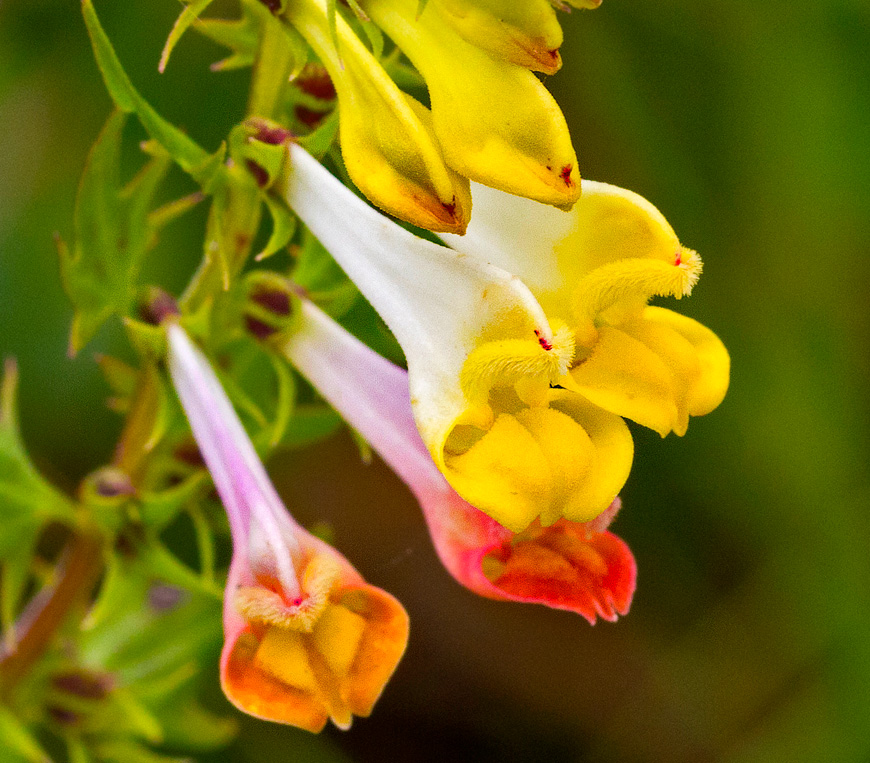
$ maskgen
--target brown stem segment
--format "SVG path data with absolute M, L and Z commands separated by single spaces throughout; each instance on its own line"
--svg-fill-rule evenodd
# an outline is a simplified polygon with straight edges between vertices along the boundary
M 101 544 L 98 537 L 80 531 L 72 539 L 59 565 L 59 573 L 56 582 L 39 593 L 28 605 L 16 625 L 16 642 L 14 648 L 0 650 L 0 696 L 7 699 L 18 683 L 47 649 L 56 633 L 62 626 L 73 609 L 85 603 L 102 568 Z

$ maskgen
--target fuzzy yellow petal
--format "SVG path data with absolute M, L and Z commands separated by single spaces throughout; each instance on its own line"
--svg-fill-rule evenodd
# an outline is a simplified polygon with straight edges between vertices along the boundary
M 690 416 L 688 404 L 689 390 L 695 388 L 702 372 L 698 356 L 692 344 L 679 333 L 668 326 L 648 320 L 640 319 L 620 327 L 625 333 L 641 342 L 659 357 L 671 371 L 674 391 L 678 414 L 674 427 L 674 432 L 681 437 L 686 431 Z
M 546 456 L 531 432 L 512 415 L 504 414 L 498 416 L 489 431 L 465 452 L 455 455 L 447 452 L 443 458 L 445 476 L 456 491 L 468 502 L 488 514 L 501 524 L 516 532 L 521 531 L 550 504 L 552 481 Z
M 586 479 L 594 458 L 594 447 L 588 435 L 578 423 L 562 412 L 548 408 L 529 408 L 518 413 L 516 417 L 529 431 L 537 442 L 546 460 L 552 485 L 549 507 L 541 506 L 541 522 L 545 525 L 551 524 L 560 518 L 564 507 L 571 501 L 573 491 Z
M 554 393 L 551 407 L 568 415 L 581 426 L 586 433 L 593 447 L 593 455 L 584 480 L 573 485 L 567 500 L 560 510 L 561 515 L 572 521 L 585 522 L 596 517 L 612 503 L 628 479 L 633 459 L 633 441 L 630 431 L 622 418 L 590 403 L 578 395 L 567 392 Z

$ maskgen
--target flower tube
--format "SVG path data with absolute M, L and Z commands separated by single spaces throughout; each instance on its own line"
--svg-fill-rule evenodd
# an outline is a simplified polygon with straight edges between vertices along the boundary
M 412 415 L 407 373 L 372 351 L 311 303 L 302 298 L 294 328 L 280 344 L 281 351 L 356 430 L 361 433 L 415 495 L 421 506 L 440 560 L 455 579 L 474 592 L 493 599 L 538 603 L 579 613 L 594 625 L 597 617 L 612 621 L 628 612 L 636 583 L 636 565 L 630 550 L 620 538 L 605 530 L 619 508 L 619 498 L 595 521 L 582 524 L 562 519 L 546 528 L 536 523 L 520 534 L 512 532 L 462 499 L 448 484 L 432 460 L 419 435 Z
M 221 685 L 228 699 L 239 709 L 254 716 L 319 732 L 330 717 L 339 728 L 350 728 L 353 714 L 367 717 L 406 648 L 409 621 L 403 607 L 387 593 L 367 583 L 341 554 L 300 527 L 284 508 L 230 402 L 205 357 L 175 321 L 167 324 L 169 371 L 203 457 L 228 514 L 233 541 L 233 554 L 224 599 L 224 645 L 221 657 Z
M 523 531 L 538 517 L 546 526 L 563 516 L 572 521 L 589 521 L 609 507 L 627 479 L 633 455 L 632 439 L 624 421 L 570 390 L 575 339 L 565 322 L 551 322 L 527 287 L 517 277 L 500 268 L 421 239 L 389 221 L 348 190 L 299 146 L 291 143 L 284 187 L 286 200 L 385 320 L 405 352 L 414 414 L 423 439 L 439 469 L 463 498 L 514 532 Z

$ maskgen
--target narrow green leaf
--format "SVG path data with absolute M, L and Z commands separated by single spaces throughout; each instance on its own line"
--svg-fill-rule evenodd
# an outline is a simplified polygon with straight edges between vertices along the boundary
M 339 122 L 339 109 L 335 108 L 323 122 L 313 131 L 307 135 L 300 138 L 298 141 L 309 153 L 319 160 L 323 159 L 335 142 L 338 134 Z
M 168 224 L 186 213 L 202 201 L 205 197 L 202 192 L 198 191 L 165 204 L 149 212 L 148 217 L 148 223 L 152 231 L 159 231 Z
M 36 526 L 29 526 L 14 534 L 17 546 L 14 553 L 0 563 L 0 626 L 8 647 L 13 647 L 15 640 L 15 621 L 23 592 L 31 576 L 31 570 L 36 543 L 40 528 Z
M 296 231 L 297 219 L 294 213 L 281 201 L 265 193 L 262 198 L 272 218 L 272 232 L 263 250 L 255 257 L 255 261 L 260 261 L 274 254 L 287 246 Z
M 235 718 L 219 716 L 205 709 L 193 696 L 188 696 L 180 704 L 174 703 L 160 716 L 167 745 L 184 749 L 193 749 L 199 751 L 206 751 L 221 748 L 228 744 L 238 732 L 238 724 Z
M 169 156 L 161 149 L 123 189 L 120 178 L 120 152 L 123 128 L 127 116 L 116 110 L 110 117 L 90 152 L 77 195 L 74 220 L 76 237 L 72 255 L 66 246 L 60 247 L 61 269 L 64 287 L 76 310 L 70 338 L 70 353 L 74 354 L 89 341 L 102 323 L 111 315 L 127 313 L 133 303 L 138 276 L 144 257 L 154 240 L 154 230 L 149 226 L 148 215 L 155 194 L 169 167 Z
M 209 482 L 206 470 L 198 470 L 185 479 L 179 484 L 165 490 L 146 492 L 141 495 L 140 518 L 146 526 L 156 531 L 162 530 L 175 518 L 182 509 L 203 494 Z
M 51 763 L 51 759 L 42 749 L 36 740 L 23 723 L 16 718 L 10 711 L 0 706 L 0 739 L 3 743 L 3 763 Z
M 382 58 L 385 44 L 384 36 L 379 27 L 368 19 L 361 19 L 361 25 L 363 30 L 370 43 L 374 57 L 379 60 Z
M 18 378 L 17 367 L 13 359 L 7 359 L 0 388 L 0 524 L 3 528 L 0 538 L 0 559 L 22 550 L 19 544 L 20 534 L 39 526 L 49 517 L 74 524 L 75 514 L 73 503 L 46 482 L 32 464 L 27 454 L 19 432 L 15 402 Z
M 211 4 L 212 0 L 195 0 L 188 5 L 184 9 L 177 20 L 172 29 L 162 52 L 158 68 L 161 73 L 164 71 L 172 51 L 182 36 L 198 18 L 201 13 Z
M 293 375 L 289 367 L 283 359 L 271 354 L 270 358 L 278 381 L 278 393 L 273 425 L 269 446 L 273 448 L 281 442 L 287 431 L 294 409 L 296 393 L 296 387 Z
M 194 502 L 188 506 L 188 513 L 191 519 L 196 537 L 201 576 L 206 583 L 213 584 L 215 579 L 215 552 L 213 531 L 200 505 Z
M 203 173 L 203 168 L 213 169 L 209 162 L 213 157 L 183 132 L 160 116 L 135 89 L 128 77 L 100 23 L 91 0 L 82 0 L 82 10 L 97 62 L 108 90 L 119 109 L 128 113 L 136 113 L 146 131 L 165 148 L 173 160 L 204 187 L 216 178 Z
M 339 43 L 337 31 L 337 9 L 336 0 L 326 0 L 327 14 L 328 23 L 330 35 L 335 49 L 338 54 L 340 61 L 341 57 L 339 47 Z

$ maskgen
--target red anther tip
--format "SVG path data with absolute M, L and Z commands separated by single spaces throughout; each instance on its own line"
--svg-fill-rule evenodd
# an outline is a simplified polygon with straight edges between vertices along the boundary
M 570 165 L 566 165 L 561 169 L 560 176 L 564 183 L 569 187 L 573 186 L 574 184 L 573 180 L 571 179 L 572 165 L 568 164 Z
M 677 251 L 675 258 L 675 266 L 680 266 L 681 264 L 681 251 Z
M 539 330 L 535 329 L 534 332 L 537 338 L 540 345 L 544 350 L 548 351 L 552 350 L 552 344 L 543 336 Z

